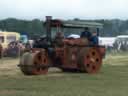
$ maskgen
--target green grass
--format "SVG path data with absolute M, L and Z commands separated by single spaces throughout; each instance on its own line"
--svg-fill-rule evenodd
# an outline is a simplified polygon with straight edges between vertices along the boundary
M 104 58 L 104 63 L 99 73 L 95 74 L 75 73 L 64 73 L 60 71 L 48 72 L 50 73 L 46 75 L 34 76 L 24 76 L 18 69 L 15 65 L 18 63 L 18 59 L 8 60 L 3 59 L 4 62 L 0 64 L 2 66 L 0 69 L 0 96 L 128 96 L 128 55 L 126 54 L 121 54 L 123 53 L 119 54 L 108 54 L 106 58 L 105 60 Z M 5 66 L 6 63 L 9 63 L 10 61 L 11 63 Z M 14 63 L 16 64 L 11 64 Z M 9 65 L 9 69 L 8 67 Z

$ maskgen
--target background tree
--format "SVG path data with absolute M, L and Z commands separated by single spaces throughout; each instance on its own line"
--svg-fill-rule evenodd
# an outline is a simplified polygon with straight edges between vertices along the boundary
M 45 34 L 45 29 L 44 31 L 43 22 L 45 22 L 38 19 L 30 20 L 21 20 L 13 18 L 6 18 L 8 19 L 0 20 L 0 30 L 5 31 L 15 31 L 20 33 L 24 33 L 28 34 L 30 38 L 34 37 L 36 35 L 40 36 L 44 34 Z M 102 32 L 99 34 L 102 36 L 111 36 L 124 35 L 128 35 L 128 20 L 118 20 L 120 19 L 106 20 L 102 19 L 98 20 L 81 20 L 80 18 L 76 18 L 72 20 L 79 21 L 95 22 L 97 22 L 102 23 L 104 28 Z M 68 30 L 68 34 L 72 33 L 73 32 L 75 31 L 72 29 L 71 28 L 69 32 Z

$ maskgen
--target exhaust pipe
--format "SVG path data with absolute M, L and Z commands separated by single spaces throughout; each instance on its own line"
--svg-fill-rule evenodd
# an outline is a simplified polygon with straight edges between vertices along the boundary
M 52 16 L 46 16 L 46 31 L 47 41 L 49 42 L 50 41 L 51 43 L 51 24 Z

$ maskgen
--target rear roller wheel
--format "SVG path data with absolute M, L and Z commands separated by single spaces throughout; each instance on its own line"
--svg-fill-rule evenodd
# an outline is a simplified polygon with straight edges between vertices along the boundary
M 98 49 L 99 48 L 90 48 L 87 53 L 88 54 L 85 54 L 83 63 L 84 65 L 84 67 L 87 73 L 94 73 L 98 72 L 101 66 L 102 62 L 102 57 L 99 52 Z

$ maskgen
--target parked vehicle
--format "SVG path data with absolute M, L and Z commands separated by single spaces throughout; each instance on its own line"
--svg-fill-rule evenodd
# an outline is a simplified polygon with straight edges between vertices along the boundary
M 7 48 L 9 43 L 11 42 L 20 40 L 20 34 L 16 32 L 10 32 L 2 31 L 4 32 L 0 32 L 0 42 L 2 45 L 3 49 Z

